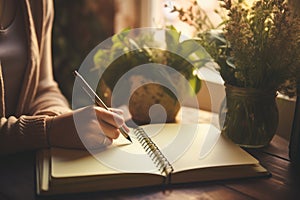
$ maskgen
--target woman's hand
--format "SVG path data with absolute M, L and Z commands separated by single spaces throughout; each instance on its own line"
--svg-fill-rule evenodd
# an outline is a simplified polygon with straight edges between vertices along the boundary
M 47 132 L 49 138 L 49 142 L 51 146 L 56 146 L 70 148 L 81 148 L 94 149 L 103 147 L 111 144 L 113 139 L 119 138 L 120 133 L 119 129 L 122 125 L 127 131 L 129 130 L 124 121 L 123 116 L 121 118 L 122 110 L 116 109 L 111 109 L 108 111 L 103 108 L 95 106 L 88 106 L 53 118 L 49 117 L 46 122 L 49 129 Z

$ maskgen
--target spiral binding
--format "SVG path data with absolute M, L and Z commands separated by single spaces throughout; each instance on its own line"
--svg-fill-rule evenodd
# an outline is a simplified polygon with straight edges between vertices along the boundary
M 157 146 L 146 133 L 143 128 L 139 128 L 141 127 L 134 129 L 134 134 L 136 135 L 138 140 L 141 144 L 147 153 L 153 161 L 157 168 L 159 169 L 160 173 L 164 173 L 169 179 L 172 172 L 173 172 L 173 168 L 172 166 L 167 159 L 162 153 Z

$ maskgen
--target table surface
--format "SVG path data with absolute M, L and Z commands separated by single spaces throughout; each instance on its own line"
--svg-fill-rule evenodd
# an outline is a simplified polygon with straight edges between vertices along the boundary
M 269 177 L 233 180 L 206 182 L 181 185 L 164 190 L 159 187 L 143 188 L 117 191 L 86 193 L 71 195 L 64 195 L 48 197 L 39 197 L 35 195 L 35 156 L 34 152 L 26 152 L 15 155 L 1 157 L 0 164 L 0 200 L 13 200 L 17 199 L 28 200 L 34 199 L 39 200 L 47 199 L 64 200 L 82 200 L 87 199 L 91 200 L 106 199 L 182 199 L 186 200 L 191 199 L 247 199 L 299 199 L 300 195 L 300 190 L 299 186 L 300 180 L 300 166 L 297 166 L 289 161 L 288 150 L 288 141 L 276 135 L 275 136 L 268 147 L 257 149 L 245 149 L 260 161 L 262 165 L 268 169 L 273 174 Z

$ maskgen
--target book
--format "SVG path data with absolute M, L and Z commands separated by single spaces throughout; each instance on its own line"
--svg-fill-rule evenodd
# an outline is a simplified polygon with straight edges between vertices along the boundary
M 42 195 L 61 194 L 110 190 L 133 188 L 141 187 L 178 184 L 196 182 L 265 176 L 269 175 L 269 171 L 261 165 L 258 160 L 241 148 L 224 137 L 216 127 L 211 124 L 179 124 L 172 123 L 168 124 L 152 124 L 141 126 L 137 128 L 132 128 L 129 134 L 134 143 L 131 143 L 123 137 L 119 137 L 112 145 L 104 149 L 90 151 L 55 148 L 45 149 L 37 152 L 36 167 L 37 189 L 37 194 Z

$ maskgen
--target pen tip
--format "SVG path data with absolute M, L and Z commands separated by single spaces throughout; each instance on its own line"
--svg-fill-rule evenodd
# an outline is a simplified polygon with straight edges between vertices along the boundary
M 127 139 L 132 143 L 132 141 L 130 137 L 128 135 Z

